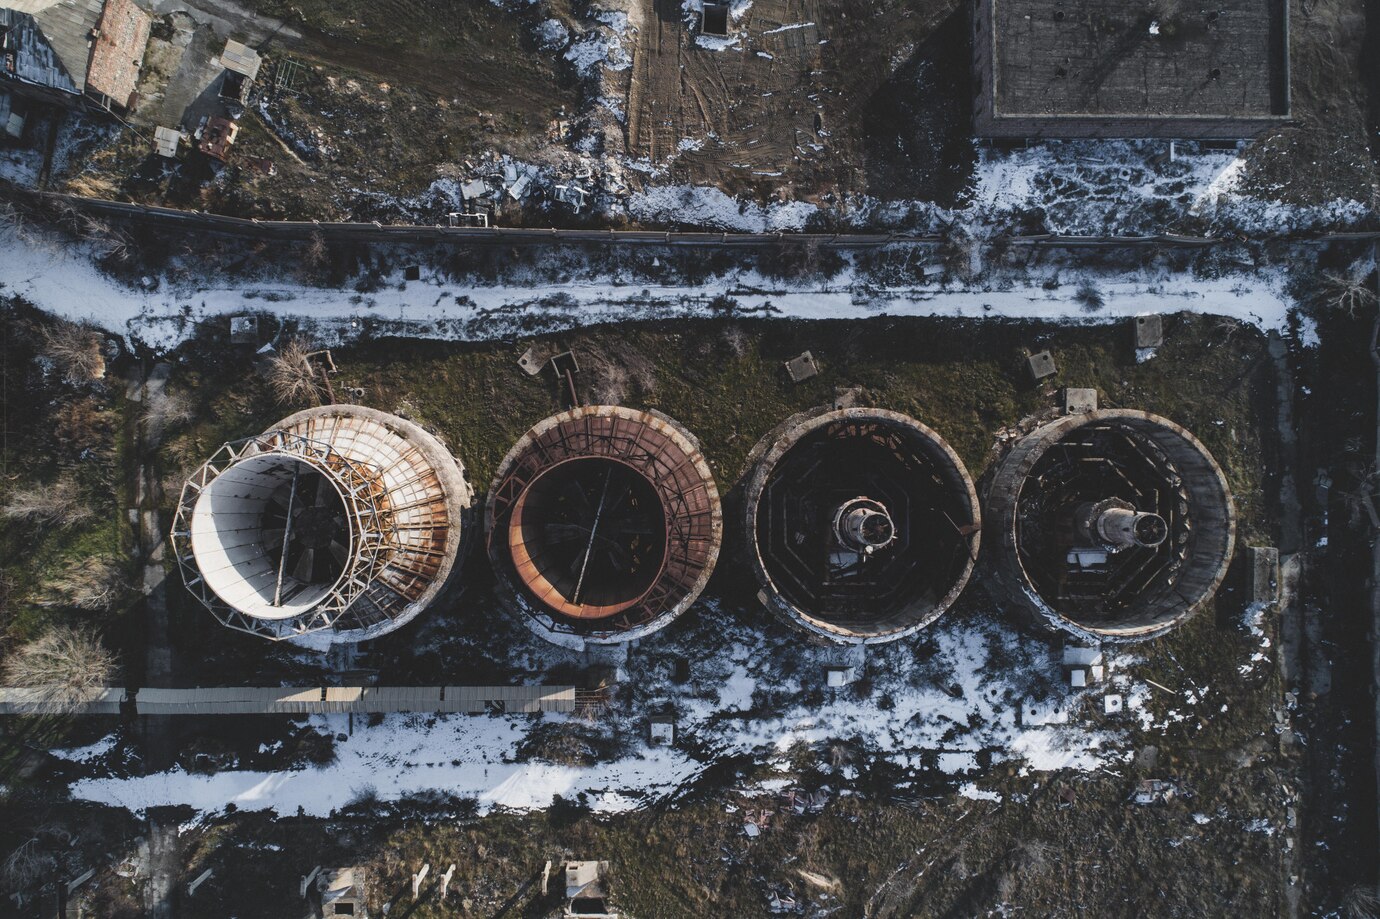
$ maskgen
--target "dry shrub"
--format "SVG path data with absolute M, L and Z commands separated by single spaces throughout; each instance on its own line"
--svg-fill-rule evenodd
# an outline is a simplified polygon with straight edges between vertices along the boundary
M 591 398 L 594 403 L 604 405 L 621 405 L 627 396 L 628 375 L 625 368 L 617 365 L 603 365 L 592 374 L 593 378 L 590 389 Z
M 94 513 L 74 482 L 68 479 L 60 479 L 52 484 L 28 486 L 12 492 L 4 505 L 0 507 L 0 515 L 10 520 L 44 525 L 75 526 L 91 519 Z
M 150 396 L 145 402 L 141 418 L 147 430 L 162 430 L 191 422 L 193 413 L 189 400 L 181 393 L 170 393 L 165 390 Z
M 58 443 L 78 453 L 89 448 L 99 447 L 106 439 L 110 430 L 109 420 L 94 398 L 86 397 L 73 400 L 60 406 L 54 413 L 54 434 Z
M 323 234 L 318 229 L 311 234 L 303 253 L 303 264 L 308 268 L 314 270 L 319 269 L 328 263 L 330 254 L 328 245 Z
M 319 405 L 323 398 L 318 370 L 310 357 L 311 349 L 303 339 L 292 339 L 285 344 L 271 360 L 268 374 L 269 384 L 277 400 L 283 405 L 294 405 L 304 403 L 311 405 Z
M 46 585 L 38 601 L 40 605 L 68 607 L 86 611 L 99 611 L 112 609 L 129 591 L 129 583 L 118 561 L 110 555 L 72 561 L 59 577 Z
M 1353 316 L 1359 311 L 1375 303 L 1377 298 L 1377 292 L 1371 282 L 1371 277 L 1374 267 L 1367 259 L 1357 262 L 1343 272 L 1323 271 L 1320 280 L 1321 294 L 1328 305 Z
M 43 353 L 59 367 L 66 382 L 78 385 L 98 380 L 104 376 L 106 367 L 102 347 L 102 338 L 100 332 L 88 324 L 59 321 L 43 329 Z
M 3 671 L 6 684 L 29 689 L 20 702 L 22 706 L 61 713 L 74 711 L 95 697 L 102 688 L 109 686 L 117 671 L 115 655 L 103 645 L 95 631 L 87 628 L 59 626 L 50 629 L 38 638 L 18 648 L 5 660 Z

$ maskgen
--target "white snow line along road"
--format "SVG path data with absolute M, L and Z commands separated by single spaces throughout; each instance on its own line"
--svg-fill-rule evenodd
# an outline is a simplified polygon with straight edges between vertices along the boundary
M 503 338 L 616 321 L 704 317 L 710 297 L 731 296 L 740 312 L 803 319 L 862 319 L 883 315 L 1107 322 L 1147 313 L 1195 312 L 1226 316 L 1265 328 L 1283 329 L 1292 300 L 1286 290 L 1287 274 L 1280 268 L 1199 278 L 1168 272 L 1116 272 L 1051 268 L 1001 290 L 924 283 L 902 287 L 875 286 L 847 269 L 823 284 L 787 284 L 750 272 L 731 273 L 698 285 L 635 285 L 608 275 L 562 284 L 476 286 L 438 281 L 405 283 L 400 273 L 383 279 L 378 291 L 362 296 L 351 290 L 312 287 L 284 279 L 186 284 L 149 277 L 142 289 L 130 288 L 101 273 L 81 248 L 13 240 L 0 246 L 0 293 L 19 295 L 37 307 L 72 320 L 87 321 L 155 348 L 170 349 L 193 335 L 197 322 L 216 316 L 253 312 L 308 321 L 323 340 L 345 341 L 369 328 L 406 337 L 460 340 Z M 1083 281 L 1095 285 L 1106 305 L 1091 313 L 1078 294 Z

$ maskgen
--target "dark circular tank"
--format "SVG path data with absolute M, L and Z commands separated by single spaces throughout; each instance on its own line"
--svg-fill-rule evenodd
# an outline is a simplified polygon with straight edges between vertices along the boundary
M 755 465 L 745 491 L 745 528 L 764 605 L 792 625 L 838 643 L 872 643 L 894 640 L 928 625 L 954 602 L 970 576 L 979 546 L 981 523 L 974 486 L 958 455 L 933 430 L 905 415 L 880 409 L 853 408 L 797 415 L 768 435 L 754 450 Z
M 1134 410 L 1101 410 L 1063 417 L 1035 428 L 1013 445 L 993 476 L 987 504 L 988 524 L 1000 546 L 996 567 L 998 582 L 1039 621 L 1091 638 L 1126 639 L 1158 636 L 1196 612 L 1211 599 L 1225 575 L 1234 548 L 1234 507 L 1224 474 L 1203 445 L 1185 429 L 1161 417 Z
M 542 636 L 562 644 L 574 641 L 617 642 L 644 635 L 670 622 L 696 599 L 710 576 L 720 548 L 722 525 L 718 489 L 692 435 L 662 413 L 611 406 L 589 406 L 561 413 L 538 424 L 515 445 L 500 466 L 485 513 L 489 553 L 508 601 Z

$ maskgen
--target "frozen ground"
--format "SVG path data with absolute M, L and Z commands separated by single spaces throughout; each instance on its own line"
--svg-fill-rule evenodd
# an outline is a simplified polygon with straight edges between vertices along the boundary
M 520 747 L 540 726 L 568 723 L 568 716 L 388 716 L 372 729 L 357 719 L 354 735 L 336 744 L 337 760 L 328 767 L 269 772 L 230 769 L 209 775 L 175 771 L 133 778 L 87 778 L 72 785 L 73 797 L 139 810 L 166 804 L 187 804 L 206 812 L 226 806 L 325 816 L 369 791 L 386 801 L 433 789 L 476 799 L 481 807 L 542 808 L 556 795 L 570 798 L 583 792 L 598 811 L 621 811 L 673 796 L 694 786 L 714 764 L 744 756 L 785 773 L 801 744 L 817 749 L 837 739 L 862 750 L 862 759 L 837 769 L 841 783 L 883 763 L 898 769 L 920 788 L 938 784 L 983 793 L 980 763 L 1014 762 L 1029 770 L 1092 769 L 1126 755 L 1119 743 L 1122 726 L 1098 718 L 1101 695 L 1071 695 L 1062 685 L 1048 644 L 1020 635 L 998 617 L 942 621 L 921 639 L 870 650 L 866 669 L 871 686 L 823 691 L 825 663 L 837 662 L 841 652 L 802 646 L 794 636 L 754 626 L 702 603 L 696 624 L 677 638 L 650 638 L 627 662 L 622 685 L 636 688 L 597 719 L 574 726 L 616 735 L 618 753 L 589 766 L 560 765 L 534 758 L 518 763 Z M 646 746 L 646 715 L 668 709 L 677 713 L 677 746 L 673 748 Z M 1130 717 L 1155 725 L 1148 689 L 1121 673 L 1113 679 L 1132 702 Z M 96 768 L 114 744 L 109 740 L 61 755 Z M 691 653 L 694 676 L 683 685 L 672 681 L 670 659 Z M 313 716 L 313 727 L 331 735 L 346 732 L 346 716 Z M 537 644 L 528 649 L 553 661 L 563 652 Z M 1034 726 L 1021 721 L 1067 722 Z
M 1343 230 L 1375 221 L 1376 215 L 1363 201 L 1340 199 L 1315 207 L 1290 206 L 1243 191 L 1248 168 L 1239 151 L 1199 150 L 1196 145 L 1145 141 L 1049 141 L 1014 150 L 979 149 L 972 177 L 960 208 L 940 208 L 929 202 L 859 197 L 831 209 L 796 200 L 765 205 L 731 198 L 716 188 L 680 185 L 653 186 L 631 195 L 626 202 L 627 213 L 644 224 L 748 232 L 807 229 L 817 220 L 828 226 L 833 219 L 860 230 L 882 228 L 911 233 L 936 233 L 954 224 L 1017 225 L 1055 234 L 1124 236 L 1181 233 L 1190 235 L 1275 234 Z
M 44 310 L 76 320 L 85 320 L 156 348 L 171 348 L 194 333 L 196 322 L 219 315 L 259 311 L 306 321 L 322 341 L 345 340 L 362 333 L 467 340 L 538 334 L 583 325 L 620 321 L 703 316 L 715 295 L 729 295 L 742 313 L 813 319 L 865 318 L 878 315 L 1063 320 L 1084 322 L 1113 321 L 1136 314 L 1193 311 L 1227 316 L 1268 328 L 1282 328 L 1291 302 L 1283 270 L 1226 272 L 1206 278 L 1154 267 L 1121 272 L 1039 266 L 1001 282 L 988 280 L 970 285 L 924 282 L 901 287 L 881 285 L 848 267 L 828 281 L 789 283 L 768 279 L 752 271 L 731 271 L 696 285 L 657 286 L 618 272 L 556 283 L 546 280 L 490 286 L 452 282 L 425 272 L 421 281 L 406 283 L 399 273 L 384 278 L 375 293 L 315 287 L 283 278 L 177 283 L 151 276 L 134 288 L 113 280 L 92 263 L 87 248 L 51 244 L 31 236 L 0 241 L 0 291 L 21 296 Z M 1083 280 L 1101 293 L 1105 305 L 1093 312 L 1086 307 Z

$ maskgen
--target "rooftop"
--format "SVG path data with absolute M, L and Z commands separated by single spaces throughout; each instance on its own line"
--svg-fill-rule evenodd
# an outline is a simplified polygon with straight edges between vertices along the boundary
M 86 89 L 107 97 L 119 107 L 127 107 L 133 97 L 150 33 L 151 17 L 131 0 L 106 0 L 91 55 L 86 81 Z
M 23 81 L 77 94 L 87 89 L 106 97 L 124 108 L 133 95 L 152 23 L 148 13 L 129 0 L 0 0 L 0 26 L 8 26 L 7 49 L 15 52 L 15 77 Z
M 981 91 L 990 103 L 992 118 L 1132 119 L 1146 121 L 1169 119 L 1277 119 L 1288 116 L 1287 8 L 1284 0 L 1217 0 L 1207 7 L 1172 0 L 983 0 L 978 25 L 978 64 L 984 72 Z
M 24 82 L 80 95 L 84 83 L 88 52 L 85 35 L 95 26 L 99 13 L 99 2 L 95 12 L 87 15 L 86 4 L 43 4 L 10 0 L 0 7 L 0 27 L 5 27 L 6 75 Z
M 220 60 L 221 65 L 228 70 L 246 77 L 251 80 L 257 79 L 262 60 L 258 52 L 239 42 L 232 40 L 228 40 Z

